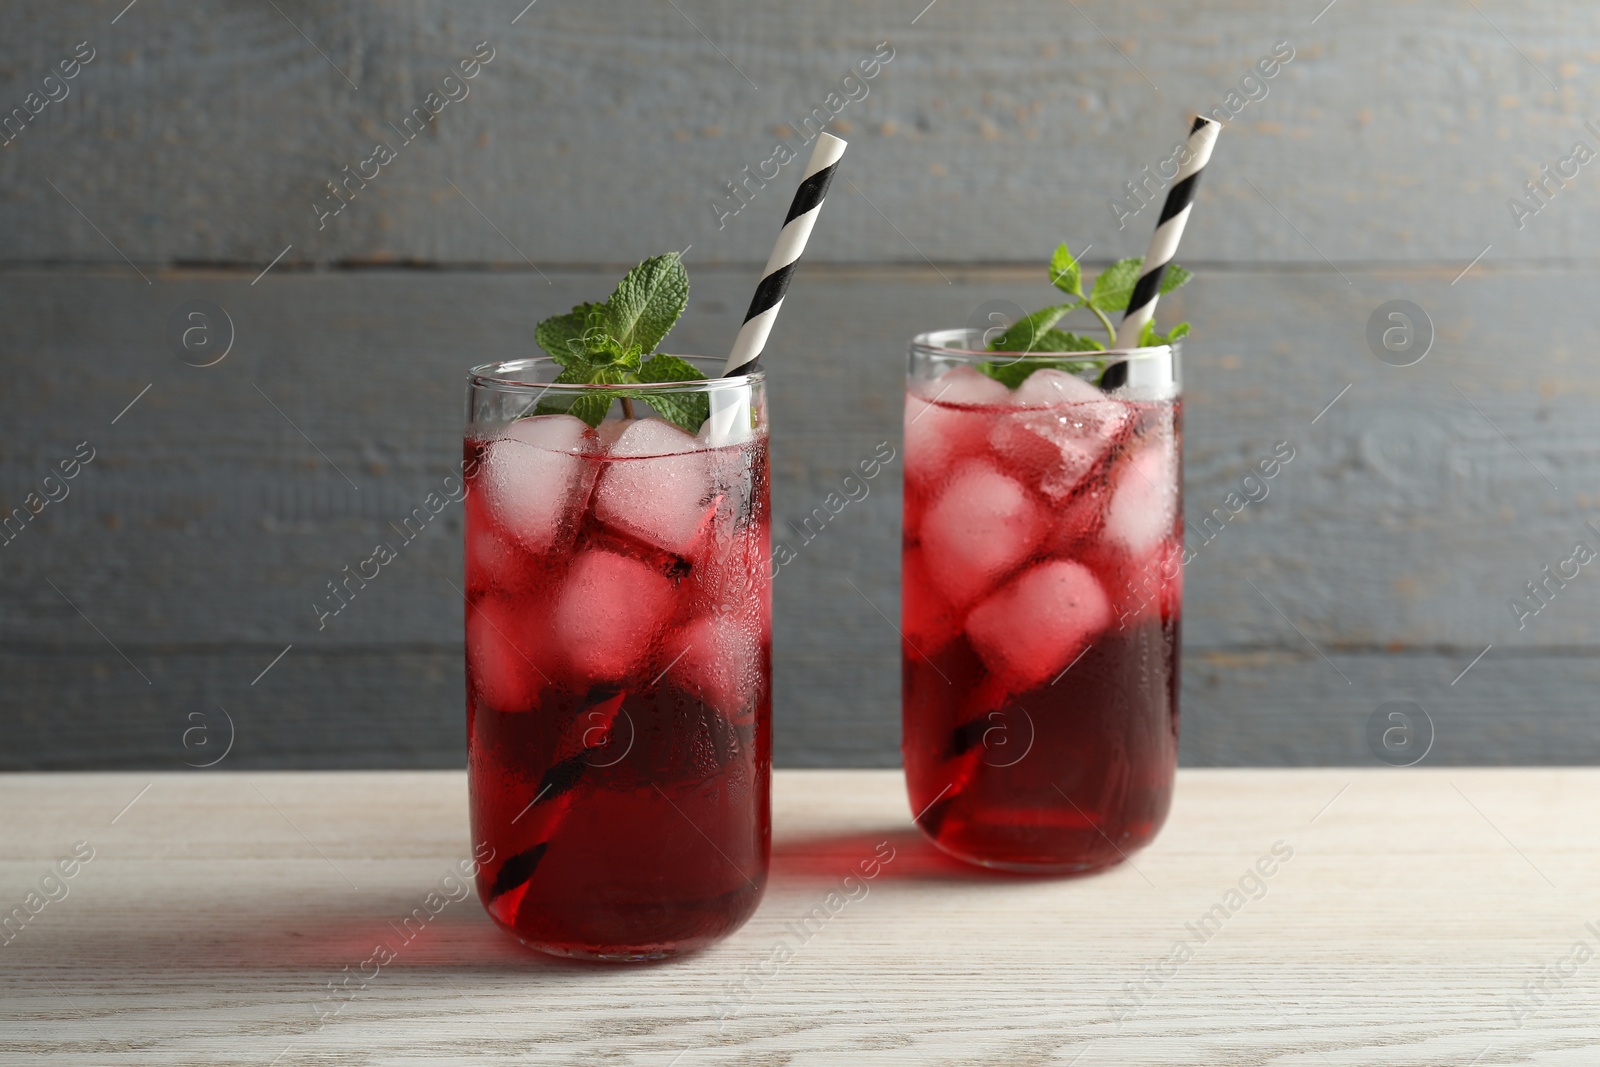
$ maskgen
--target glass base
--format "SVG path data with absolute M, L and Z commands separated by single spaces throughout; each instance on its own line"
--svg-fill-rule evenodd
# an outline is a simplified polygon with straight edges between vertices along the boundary
M 1118 866 L 1125 862 L 1126 856 L 1116 856 L 1102 860 L 1063 862 L 1042 861 L 1036 862 L 991 859 L 956 849 L 923 831 L 923 835 L 943 853 L 966 864 L 991 870 L 1009 873 L 1040 876 L 1085 874 Z
M 555 945 L 533 941 L 512 932 L 513 936 L 526 947 L 549 955 L 563 958 L 598 962 L 615 963 L 651 962 L 688 954 L 704 946 L 696 946 L 692 948 L 670 947 L 661 947 L 629 949 L 592 950 L 568 945 Z
M 505 921 L 493 906 L 485 906 L 486 913 L 498 928 L 529 949 L 560 958 L 611 963 L 643 963 L 688 955 L 719 942 L 744 925 L 759 904 L 763 886 L 755 886 L 699 902 L 671 924 L 608 924 L 597 929 L 594 924 L 542 922 L 527 930 Z

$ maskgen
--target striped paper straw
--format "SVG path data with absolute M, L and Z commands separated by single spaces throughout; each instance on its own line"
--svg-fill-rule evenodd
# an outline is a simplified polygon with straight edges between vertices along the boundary
M 753 373 L 780 309 L 797 262 L 809 237 L 848 142 L 827 133 L 818 133 L 817 142 L 725 366 L 722 377 Z M 748 427 L 750 421 L 749 390 L 743 387 L 735 389 L 714 389 L 710 394 L 710 415 L 706 431 L 711 445 L 724 445 L 748 431 L 736 432 L 737 427 Z
M 844 140 L 827 133 L 820 134 L 777 240 L 724 369 L 723 376 L 750 372 L 761 353 L 782 303 L 795 266 L 805 247 L 847 144 Z
M 1174 256 L 1188 220 L 1201 175 L 1210 158 L 1220 127 L 1215 121 L 1202 116 L 1196 118 L 1187 140 L 1189 161 L 1182 165 L 1169 190 L 1138 279 L 1117 332 L 1116 349 L 1137 348 L 1144 325 L 1152 320 L 1164 271 Z

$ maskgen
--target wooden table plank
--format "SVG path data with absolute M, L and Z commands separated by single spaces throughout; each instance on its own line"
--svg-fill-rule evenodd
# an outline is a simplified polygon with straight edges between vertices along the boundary
M 1600 1044 L 1595 987 L 1595 951 L 1600 912 L 1587 895 L 1600 866 L 1592 828 L 1600 814 L 1600 769 L 1184 770 L 1172 819 L 1155 845 L 1118 870 L 1072 880 L 991 876 L 947 861 L 912 829 L 897 771 L 783 771 L 776 777 L 773 881 L 760 912 L 730 940 L 688 960 L 643 966 L 578 965 L 525 952 L 492 927 L 473 897 L 449 904 L 409 942 L 394 927 L 467 851 L 464 776 L 455 772 L 24 775 L 0 776 L 0 903 L 8 910 L 81 839 L 95 855 L 0 951 L 0 1062 L 111 1064 L 453 1063 L 485 1055 L 541 1064 L 936 1064 L 1591 1064 Z M 1278 860 L 1204 940 L 1191 928 L 1277 845 Z M 397 957 L 348 1001 L 326 1000 L 329 982 L 356 973 L 380 940 L 396 945 Z M 886 842 L 894 856 L 854 899 L 829 911 L 828 893 Z M 1519 1020 L 1512 1000 L 1556 963 L 1563 970 L 1535 1010 Z

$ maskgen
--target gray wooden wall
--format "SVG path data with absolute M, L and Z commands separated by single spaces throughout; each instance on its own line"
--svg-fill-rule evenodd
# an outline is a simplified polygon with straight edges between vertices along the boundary
M 1432 763 L 1592 762 L 1599 758 L 1600 567 L 1586 567 L 1520 628 L 1508 601 L 1600 527 L 1600 368 L 1595 364 L 1600 165 L 1585 165 L 1537 202 L 1520 189 L 1584 143 L 1600 151 L 1599 7 L 1581 1 L 1293 0 L 739 3 L 733 0 L 399 2 L 16 0 L 0 25 L 0 116 L 64 88 L 0 152 L 0 512 L 20 505 L 85 440 L 95 457 L 0 555 L 0 768 L 175 766 L 210 762 L 234 736 L 224 767 L 454 765 L 463 759 L 459 511 L 449 510 L 320 632 L 310 603 L 449 474 L 458 457 L 464 368 L 529 352 L 536 319 L 607 291 L 624 264 L 687 245 L 694 294 L 672 348 L 724 352 L 785 208 L 795 165 L 731 217 L 724 183 L 766 160 L 832 92 L 853 94 L 832 125 L 852 146 L 770 347 L 778 519 L 801 518 L 882 440 L 898 444 L 903 344 L 914 331 L 963 324 L 984 300 L 1046 301 L 1041 262 L 1063 238 L 1095 264 L 1144 251 L 1154 207 L 1119 226 L 1108 200 L 1180 139 L 1188 112 L 1214 109 L 1283 40 L 1294 56 L 1227 124 L 1183 247 L 1201 278 L 1162 307 L 1195 323 L 1187 360 L 1186 500 L 1192 517 L 1213 509 L 1280 440 L 1296 457 L 1190 564 L 1186 597 L 1183 760 L 1191 764 L 1371 763 L 1366 722 L 1384 701 L 1412 700 L 1433 719 Z M 897 611 L 898 463 L 777 576 L 777 754 L 782 765 L 893 765 L 899 736 Z M 1374 309 L 1397 298 L 1425 308 L 1436 337 L 1422 362 L 1399 368 L 1375 359 L 1364 336 Z M 176 308 L 199 299 L 226 309 L 234 344 L 214 367 L 180 363 L 167 336 Z M 460 60 L 492 55 L 409 144 L 395 131 Z M 381 142 L 395 155 L 336 217 L 324 188 Z M 95 57 L 64 84 L 42 81 L 85 40 Z M 865 83 L 842 80 L 883 41 L 894 56 Z M 1508 197 L 1541 207 L 1517 220 Z

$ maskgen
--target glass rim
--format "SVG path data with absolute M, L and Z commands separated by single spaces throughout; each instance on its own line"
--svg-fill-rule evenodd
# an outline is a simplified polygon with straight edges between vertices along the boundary
M 470 368 L 468 374 L 469 387 L 580 394 L 588 392 L 625 391 L 634 397 L 689 392 L 702 392 L 741 388 L 765 382 L 765 370 L 759 367 L 751 372 L 725 377 L 711 375 L 702 379 L 653 383 L 560 383 L 537 381 L 521 376 L 529 367 L 560 366 L 548 355 L 480 364 Z M 678 358 L 689 361 L 699 369 L 701 363 L 724 363 L 720 357 L 674 354 Z
M 1129 348 L 1065 352 L 1036 351 L 1028 352 L 1008 352 L 974 349 L 951 343 L 958 337 L 965 343 L 975 332 L 981 336 L 982 332 L 971 326 L 925 332 L 914 336 L 911 342 L 913 348 L 933 354 L 975 362 L 1001 362 L 1014 363 L 1024 361 L 1075 362 L 1103 361 L 1111 359 L 1125 362 L 1138 359 L 1154 359 L 1175 353 L 1181 348 L 1181 339 L 1169 344 Z

